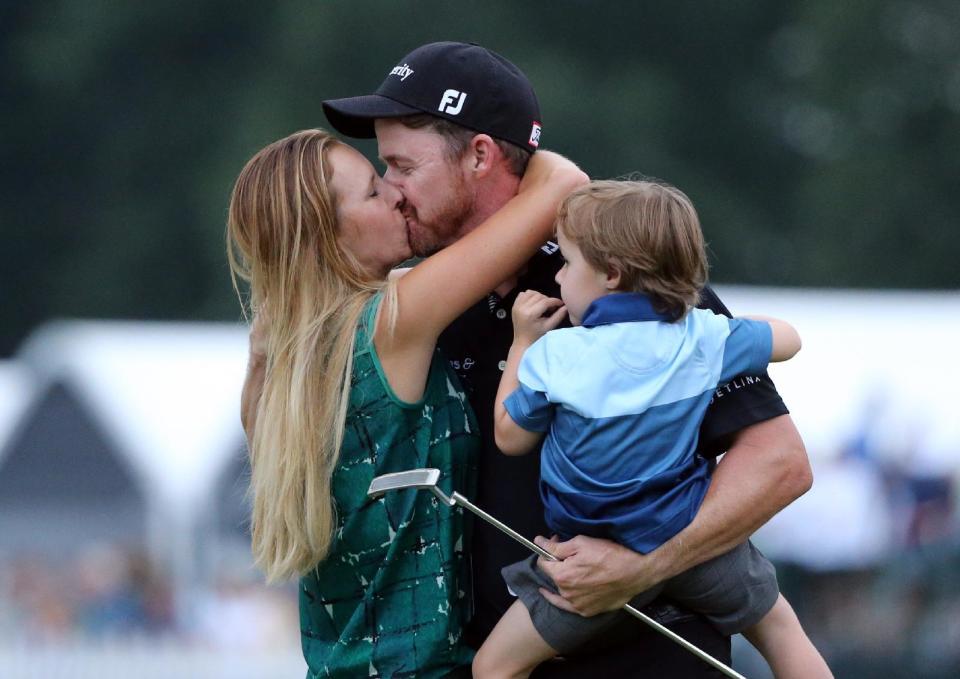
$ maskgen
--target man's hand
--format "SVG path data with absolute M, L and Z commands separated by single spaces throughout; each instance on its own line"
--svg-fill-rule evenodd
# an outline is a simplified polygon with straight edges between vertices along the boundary
M 646 567 L 647 557 L 611 541 L 583 536 L 578 536 L 566 542 L 559 542 L 538 536 L 535 540 L 536 544 L 563 560 L 558 562 L 539 558 L 538 565 L 556 583 L 561 597 L 544 589 L 540 590 L 541 594 L 557 607 L 588 617 L 600 613 L 619 609 L 637 594 L 657 584 L 661 580 Z
M 523 346 L 528 346 L 532 344 L 547 332 L 556 328 L 562 321 L 566 314 L 566 309 L 561 299 L 551 298 L 532 290 L 526 290 L 519 294 L 513 306 L 512 315 L 514 330 L 514 343 Z

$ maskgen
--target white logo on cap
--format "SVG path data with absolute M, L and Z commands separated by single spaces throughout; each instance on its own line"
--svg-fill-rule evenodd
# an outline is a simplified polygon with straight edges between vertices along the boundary
M 535 148 L 539 146 L 539 144 L 541 133 L 541 125 L 537 122 L 533 122 L 530 137 L 528 143 Z
M 447 89 L 443 95 L 438 110 L 451 115 L 458 115 L 461 111 L 467 94 L 453 89 Z
M 412 70 L 405 62 L 403 65 L 395 67 L 390 71 L 389 75 L 396 75 L 400 77 L 401 81 L 403 81 L 410 75 L 414 73 L 413 68 Z

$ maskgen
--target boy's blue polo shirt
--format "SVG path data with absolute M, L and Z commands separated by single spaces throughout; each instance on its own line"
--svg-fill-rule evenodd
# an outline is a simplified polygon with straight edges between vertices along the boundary
M 710 465 L 696 453 L 700 425 L 715 389 L 741 373 L 761 373 L 768 365 L 773 341 L 769 323 L 728 318 L 695 308 L 676 323 L 654 310 L 645 294 L 619 293 L 599 298 L 587 309 L 582 326 L 551 331 L 526 350 L 519 369 L 520 386 L 504 403 L 515 423 L 531 431 L 548 431 L 542 450 L 540 486 L 548 527 L 565 538 L 581 534 L 613 539 L 641 553 L 649 552 L 683 529 L 694 518 L 709 484 Z

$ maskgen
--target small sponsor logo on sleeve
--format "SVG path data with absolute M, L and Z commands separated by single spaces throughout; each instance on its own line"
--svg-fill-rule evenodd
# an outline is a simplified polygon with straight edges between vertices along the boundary
M 559 250 L 559 246 L 556 242 L 548 240 L 540 249 L 547 255 L 551 255 Z
M 743 375 L 735 378 L 726 384 L 718 386 L 710 400 L 709 404 L 712 404 L 725 396 L 741 389 L 747 388 L 753 385 L 763 383 L 763 376 L 757 376 Z
M 541 133 L 542 128 L 540 122 L 533 122 L 530 137 L 528 142 L 531 147 L 537 148 L 539 145 Z

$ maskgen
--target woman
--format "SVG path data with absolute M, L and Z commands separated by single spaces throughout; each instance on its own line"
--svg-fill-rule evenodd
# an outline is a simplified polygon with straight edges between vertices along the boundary
M 543 151 L 534 155 L 517 197 L 469 235 L 390 283 L 389 270 L 411 256 L 398 191 L 383 181 L 361 154 L 321 130 L 302 131 L 268 146 L 251 159 L 237 180 L 228 215 L 228 250 L 232 272 L 250 283 L 250 303 L 258 318 L 254 336 L 267 360 L 250 368 L 262 372 L 263 386 L 259 401 L 246 389 L 243 407 L 251 446 L 253 555 L 271 582 L 299 575 L 302 645 L 312 676 L 441 676 L 470 663 L 471 653 L 459 638 L 468 613 L 462 514 L 433 501 L 429 494 L 405 491 L 372 501 L 364 494 L 373 476 L 418 467 L 441 468 L 443 490 L 467 489 L 477 427 L 457 380 L 435 351 L 436 338 L 448 323 L 523 265 L 549 235 L 559 200 L 587 178 L 568 161 Z

